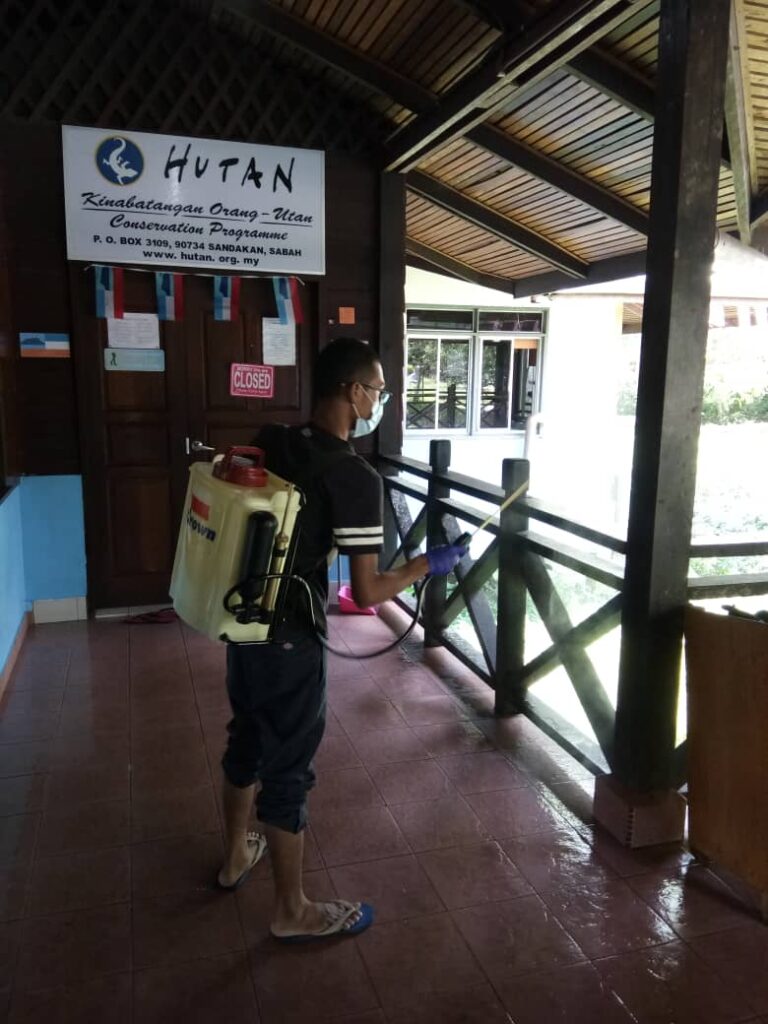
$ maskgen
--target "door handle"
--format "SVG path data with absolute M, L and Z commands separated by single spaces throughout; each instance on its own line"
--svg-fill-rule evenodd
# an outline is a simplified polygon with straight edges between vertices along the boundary
M 191 442 L 188 436 L 185 440 L 186 455 L 190 455 L 191 453 L 208 452 L 216 452 L 216 447 L 208 446 L 198 440 L 192 440 Z

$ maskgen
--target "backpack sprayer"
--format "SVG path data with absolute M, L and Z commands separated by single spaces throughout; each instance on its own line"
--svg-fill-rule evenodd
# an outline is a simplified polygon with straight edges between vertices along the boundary
M 383 654 L 404 641 L 416 625 L 423 603 L 424 585 L 420 588 L 414 620 L 404 634 L 382 649 L 366 653 L 353 653 L 332 648 L 317 623 L 315 603 L 322 607 L 323 598 L 305 578 L 291 572 L 296 521 L 303 502 L 302 492 L 293 484 L 265 470 L 263 450 L 253 447 L 232 447 L 209 463 L 196 462 L 192 465 L 175 557 L 170 589 L 174 609 L 183 621 L 212 640 L 251 645 L 275 642 L 275 632 L 282 620 L 287 588 L 281 589 L 281 583 L 292 583 L 304 590 L 314 629 L 322 646 L 344 658 L 368 658 Z
M 380 656 L 405 641 L 418 622 L 429 577 L 417 589 L 417 601 L 412 621 L 404 633 L 386 646 L 373 652 L 357 653 L 333 649 L 316 623 L 315 602 L 323 603 L 323 599 L 304 578 L 291 572 L 296 520 L 304 500 L 297 486 L 269 472 L 264 465 L 265 453 L 256 447 L 230 447 L 225 454 L 216 456 L 212 463 L 197 462 L 192 464 L 174 562 L 170 590 L 175 611 L 189 626 L 215 640 L 248 645 L 274 642 L 275 631 L 282 618 L 287 588 L 281 588 L 281 583 L 293 583 L 305 591 L 312 622 L 320 643 L 333 653 L 345 658 L 362 659 Z M 470 534 L 465 533 L 454 543 L 464 546 L 497 515 L 495 511 Z M 498 511 L 503 510 L 525 491 L 526 483 L 507 498 Z

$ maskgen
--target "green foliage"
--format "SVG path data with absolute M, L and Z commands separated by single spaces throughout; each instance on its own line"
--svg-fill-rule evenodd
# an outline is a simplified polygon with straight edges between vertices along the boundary
M 702 424 L 726 425 L 753 422 L 768 422 L 768 348 L 766 332 L 763 328 L 735 329 L 710 330 L 707 348 L 702 414 Z M 640 346 L 640 335 L 624 335 L 618 350 L 617 404 L 615 409 L 619 415 L 635 416 Z
M 768 422 L 768 387 L 762 391 L 736 392 L 719 390 L 714 384 L 707 384 L 704 390 L 702 413 L 702 422 L 706 424 L 728 424 L 748 422 Z

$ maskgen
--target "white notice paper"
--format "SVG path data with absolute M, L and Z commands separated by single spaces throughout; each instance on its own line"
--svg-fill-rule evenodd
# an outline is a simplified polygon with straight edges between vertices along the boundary
M 148 313 L 125 313 L 123 318 L 108 318 L 107 324 L 108 340 L 109 347 L 113 348 L 136 349 L 156 349 L 160 347 L 159 322 L 157 315 Z
M 278 318 L 262 318 L 263 351 L 263 364 L 274 366 L 292 366 L 296 364 L 296 332 L 295 323 L 291 321 L 283 325 Z

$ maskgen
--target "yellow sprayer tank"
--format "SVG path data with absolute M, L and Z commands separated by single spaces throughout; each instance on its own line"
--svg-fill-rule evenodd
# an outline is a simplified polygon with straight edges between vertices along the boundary
M 266 641 L 270 638 L 271 622 L 280 581 L 263 579 L 263 574 L 285 572 L 287 554 L 301 500 L 300 492 L 293 485 L 270 473 L 263 467 L 264 453 L 258 448 L 235 447 L 214 458 L 213 463 L 196 463 L 192 465 L 178 540 L 170 590 L 176 612 L 184 622 L 210 638 L 240 642 Z M 224 608 L 224 596 L 250 576 L 252 581 L 243 588 L 250 599 L 250 616 L 245 613 L 233 614 Z M 243 595 L 238 588 L 230 603 L 240 603 Z

